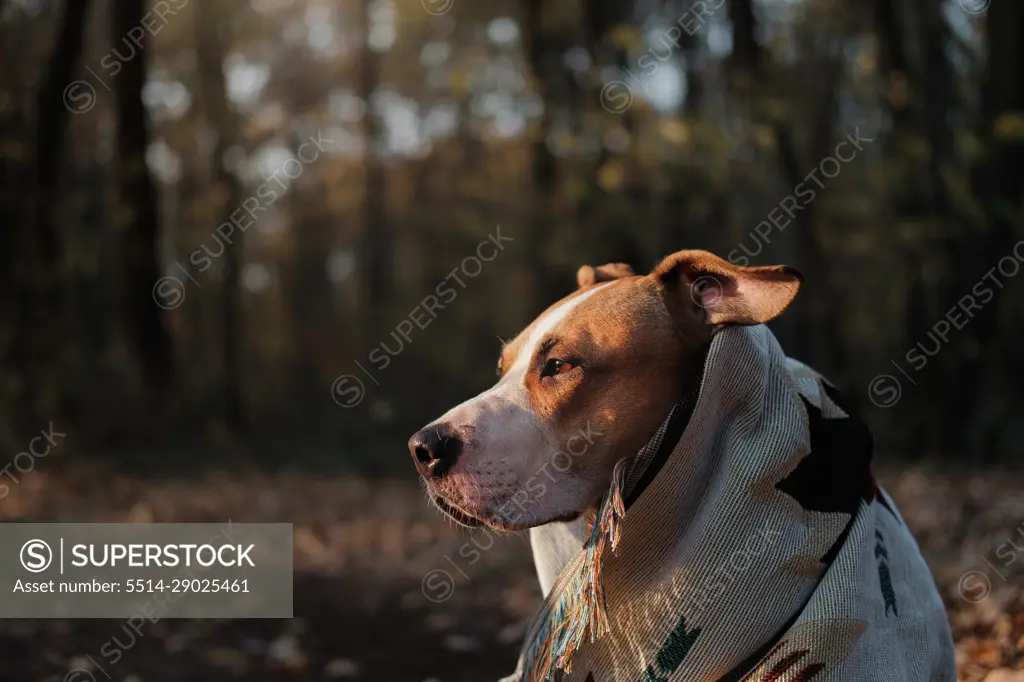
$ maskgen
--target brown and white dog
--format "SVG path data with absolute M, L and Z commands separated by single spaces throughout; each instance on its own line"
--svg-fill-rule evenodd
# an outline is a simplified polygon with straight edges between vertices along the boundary
M 410 438 L 409 448 L 434 503 L 459 523 L 472 527 L 484 524 L 498 529 L 519 530 L 577 518 L 594 508 L 609 484 L 616 461 L 646 444 L 674 404 L 699 382 L 703 358 L 715 332 L 728 325 L 760 325 L 779 315 L 794 299 L 802 279 L 796 271 L 785 266 L 740 267 L 704 251 L 680 251 L 664 259 L 648 276 L 636 276 L 628 265 L 583 266 L 577 273 L 579 289 L 552 306 L 503 348 L 498 364 L 499 381 L 492 388 L 450 410 Z M 585 439 L 578 449 L 587 448 L 564 472 L 550 463 L 574 438 Z
M 663 260 L 649 275 L 637 276 L 623 263 L 579 269 L 579 290 L 552 306 L 502 349 L 497 385 L 451 410 L 412 437 L 408 446 L 433 502 L 461 525 L 530 531 L 534 558 L 545 599 L 527 639 L 516 673 L 505 681 L 584 680 L 588 682 L 801 680 L 819 682 L 947 682 L 955 681 L 954 649 L 939 594 L 914 541 L 893 504 L 871 475 L 872 436 L 835 388 L 813 370 L 785 355 L 765 324 L 793 301 L 802 280 L 788 267 L 740 267 L 702 251 L 681 251 Z M 605 542 L 614 547 L 622 541 L 615 558 L 602 562 Z

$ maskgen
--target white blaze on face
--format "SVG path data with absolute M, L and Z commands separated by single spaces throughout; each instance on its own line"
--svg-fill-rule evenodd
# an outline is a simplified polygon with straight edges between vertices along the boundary
M 451 423 L 457 426 L 461 423 L 455 417 L 460 411 L 477 403 L 499 398 L 525 410 L 530 410 L 530 402 L 526 387 L 526 377 L 533 357 L 544 338 L 552 331 L 574 310 L 582 303 L 606 285 L 602 284 L 589 291 L 565 301 L 542 316 L 537 322 L 519 353 L 513 365 L 494 387 L 457 406 L 441 417 L 438 421 Z
M 521 389 L 524 395 L 526 391 L 525 381 L 532 359 L 538 347 L 548 334 L 552 331 L 574 310 L 584 301 L 596 293 L 604 284 L 564 302 L 544 315 L 531 332 L 522 349 L 509 371 L 496 386 L 490 390 L 493 391 L 505 385 Z
M 497 501 L 522 487 L 522 482 L 536 475 L 538 470 L 559 448 L 555 435 L 549 425 L 543 423 L 533 411 L 526 383 L 532 360 L 543 340 L 566 319 L 569 314 L 606 285 L 602 284 L 589 291 L 568 299 L 542 316 L 534 326 L 509 371 L 490 389 L 448 411 L 435 423 L 447 423 L 466 436 L 466 447 L 452 471 L 453 478 L 471 477 L 473 484 L 462 489 L 466 495 L 469 488 L 492 501 Z M 545 500 L 537 502 L 536 514 L 541 515 L 544 510 L 539 508 L 558 507 L 558 494 L 548 494 Z M 466 502 L 484 505 L 489 502 L 482 498 Z

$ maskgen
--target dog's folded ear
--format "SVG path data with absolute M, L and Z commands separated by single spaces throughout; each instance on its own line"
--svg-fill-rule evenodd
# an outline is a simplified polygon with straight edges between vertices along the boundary
M 635 274 L 631 267 L 627 264 L 623 263 L 610 263 L 595 267 L 587 265 L 582 266 L 577 272 L 577 282 L 580 287 L 588 286 L 596 283 L 608 281 L 624 277 L 634 276 Z
M 768 266 L 746 267 L 732 264 L 706 251 L 688 250 L 678 252 L 667 257 L 652 271 L 651 276 L 657 280 L 667 307 L 673 315 L 695 316 L 712 326 L 762 324 L 780 315 L 795 297 L 802 281 L 801 273 L 787 266 Z

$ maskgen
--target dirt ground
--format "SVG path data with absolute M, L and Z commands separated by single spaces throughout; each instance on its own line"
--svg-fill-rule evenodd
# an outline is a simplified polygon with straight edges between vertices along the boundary
M 415 480 L 377 481 L 309 474 L 221 473 L 153 480 L 92 468 L 61 466 L 30 473 L 0 503 L 0 520 L 127 522 L 284 521 L 294 523 L 295 559 L 294 618 L 290 620 L 164 620 L 144 626 L 138 636 L 118 620 L 0 620 L 0 682 L 155 682 L 363 680 L 374 682 L 483 682 L 496 680 L 513 668 L 521 636 L 540 598 L 525 537 L 458 530 L 426 505 Z M 879 473 L 914 531 L 945 599 L 956 639 L 961 681 L 1017 682 L 1024 657 L 1024 474 L 885 467 Z

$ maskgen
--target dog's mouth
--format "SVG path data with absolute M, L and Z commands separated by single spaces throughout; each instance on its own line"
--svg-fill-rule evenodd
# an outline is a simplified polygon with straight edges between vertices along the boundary
M 499 530 L 510 532 L 522 531 L 541 524 L 518 523 L 514 521 L 502 522 L 495 519 L 486 518 L 482 519 L 467 512 L 447 501 L 440 494 L 431 493 L 429 496 L 434 505 L 447 516 L 463 527 L 473 529 L 486 526 Z M 553 518 L 546 522 L 570 522 L 587 515 L 587 512 L 575 512 L 561 515 Z M 596 513 L 593 509 L 589 511 L 588 532 L 594 522 Z
M 483 525 L 482 521 L 451 504 L 445 501 L 440 495 L 435 494 L 430 497 L 435 505 L 450 518 L 460 525 L 469 528 L 477 528 Z

